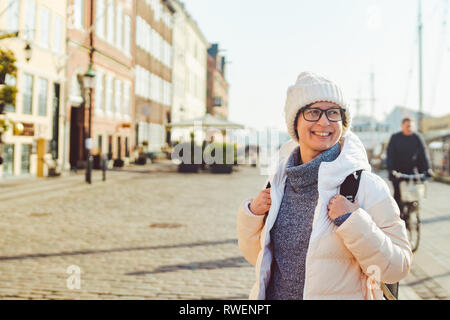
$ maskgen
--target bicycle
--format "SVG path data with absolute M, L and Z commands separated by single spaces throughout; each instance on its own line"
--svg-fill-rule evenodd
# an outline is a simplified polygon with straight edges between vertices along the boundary
M 426 197 L 426 180 L 428 176 L 424 174 L 405 174 L 393 171 L 393 176 L 400 180 L 400 192 L 402 205 L 400 209 L 401 218 L 405 221 L 406 228 L 408 233 L 408 238 L 411 245 L 412 252 L 415 252 L 418 248 L 420 240 L 421 219 L 420 218 L 420 200 Z

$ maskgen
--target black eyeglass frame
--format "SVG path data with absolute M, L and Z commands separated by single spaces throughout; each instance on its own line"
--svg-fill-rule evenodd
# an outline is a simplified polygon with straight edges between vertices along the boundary
M 300 110 L 300 111 L 303 115 L 304 120 L 310 122 L 316 122 L 320 120 L 323 114 L 327 117 L 328 121 L 333 122 L 335 122 L 344 121 L 345 117 L 345 113 L 346 109 L 339 107 L 333 107 L 326 110 L 321 109 L 316 107 L 305 106 L 305 107 Z M 316 120 L 310 120 L 306 119 L 304 112 L 307 110 L 319 110 L 320 112 L 319 118 Z M 330 110 L 335 110 L 337 109 L 339 110 L 341 115 L 341 119 L 339 120 L 331 120 L 328 116 L 327 112 Z

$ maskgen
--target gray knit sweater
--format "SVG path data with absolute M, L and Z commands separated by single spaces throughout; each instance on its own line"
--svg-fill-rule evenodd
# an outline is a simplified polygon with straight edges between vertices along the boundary
M 305 268 L 306 256 L 310 238 L 314 213 L 318 199 L 318 174 L 320 163 L 334 161 L 340 153 L 340 147 L 338 143 L 331 148 L 327 150 L 311 161 L 302 165 L 299 147 L 295 148 L 287 161 L 286 172 L 287 177 L 284 194 L 276 220 L 270 232 L 274 256 L 271 268 L 271 277 L 266 292 L 266 300 L 302 300 L 305 276 Z

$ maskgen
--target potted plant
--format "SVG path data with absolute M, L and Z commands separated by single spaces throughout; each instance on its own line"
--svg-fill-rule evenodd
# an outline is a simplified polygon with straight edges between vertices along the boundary
M 145 165 L 147 162 L 147 158 L 146 154 L 145 154 L 142 146 L 140 147 L 138 147 L 138 156 L 135 160 L 135 164 L 140 165 Z
M 213 149 L 209 153 L 215 161 L 209 166 L 211 173 L 219 173 L 228 174 L 232 173 L 233 165 L 237 164 L 237 154 L 236 145 L 231 145 L 224 143 L 215 143 L 212 147 Z M 218 152 L 221 151 L 221 154 Z
M 178 166 L 178 172 L 182 172 L 197 173 L 199 170 L 201 164 L 199 164 L 195 163 L 195 153 L 201 154 L 201 147 L 197 146 L 194 141 L 189 142 L 191 143 L 183 143 L 178 145 L 179 149 L 181 147 L 180 153 L 179 154 L 181 162 Z M 191 155 L 183 153 L 186 151 Z
M 182 172 L 197 173 L 201 165 L 196 163 L 195 162 L 195 154 L 202 156 L 202 148 L 195 143 L 194 136 L 194 132 L 190 132 L 191 142 L 187 142 L 177 145 L 176 148 L 180 151 L 176 158 L 172 158 L 172 161 L 176 159 L 180 161 L 178 168 L 178 172 Z
M 119 158 L 120 159 L 115 159 L 113 165 L 115 167 L 122 167 L 124 166 L 124 162 L 123 160 Z

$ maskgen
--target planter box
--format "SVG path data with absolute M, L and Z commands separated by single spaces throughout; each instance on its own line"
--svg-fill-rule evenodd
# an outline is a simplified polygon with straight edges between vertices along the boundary
M 51 177 L 57 177 L 61 175 L 60 171 L 59 173 L 57 169 L 58 168 L 49 168 L 48 171 L 48 176 Z
M 198 164 L 185 164 L 181 163 L 183 164 L 178 165 L 178 172 L 191 173 L 197 173 L 199 170 L 200 165 Z
M 116 159 L 115 161 L 114 159 L 114 163 L 113 166 L 116 167 L 123 167 L 124 165 L 124 161 L 120 159 Z
M 233 165 L 229 165 L 223 164 L 221 165 L 215 164 L 210 166 L 211 173 L 227 174 L 231 174 L 233 169 Z
M 135 160 L 135 164 L 140 165 L 145 165 L 147 162 L 147 157 L 143 156 L 145 157 L 140 157 Z

